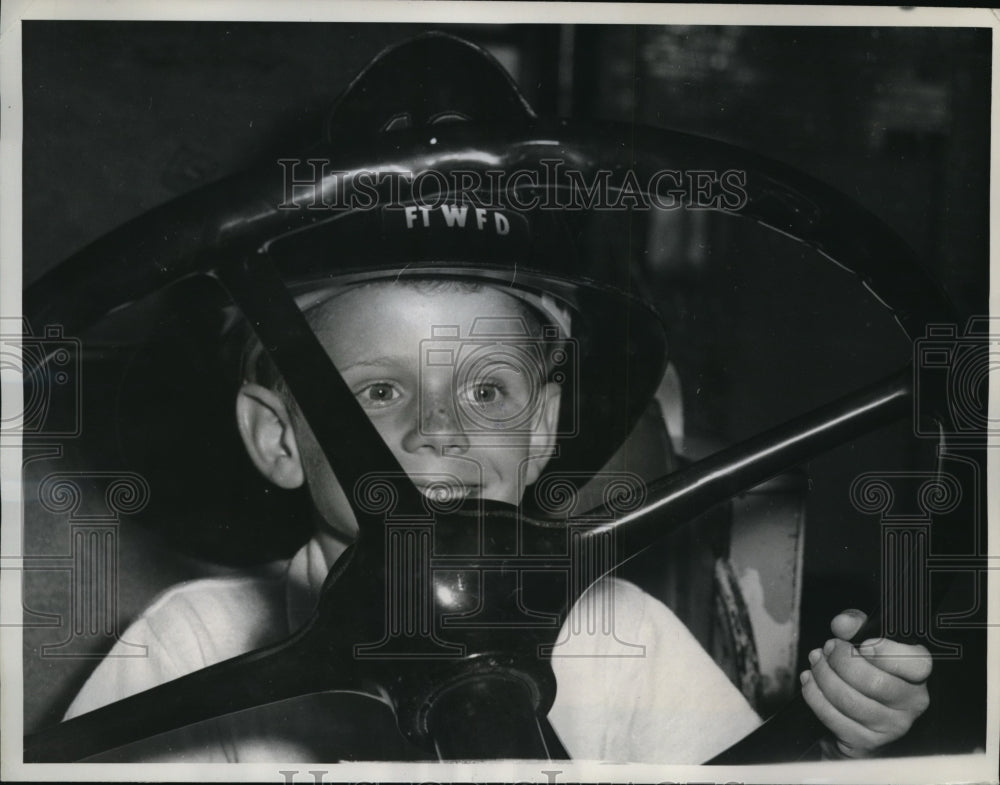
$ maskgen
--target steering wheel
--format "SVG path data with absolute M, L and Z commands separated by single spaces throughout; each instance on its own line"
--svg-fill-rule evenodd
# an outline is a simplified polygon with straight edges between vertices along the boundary
M 710 507 L 832 447 L 913 412 L 910 368 L 651 484 L 642 508 L 623 510 L 610 500 L 599 516 L 556 524 L 495 501 L 433 507 L 406 477 L 308 326 L 271 253 L 271 238 L 307 232 L 330 218 L 329 212 L 280 208 L 286 197 L 272 165 L 214 184 L 146 214 L 84 249 L 24 292 L 24 312 L 36 324 L 60 323 L 71 334 L 183 277 L 207 276 L 217 280 L 255 328 L 313 430 L 343 488 L 357 488 L 372 477 L 395 476 L 393 508 L 404 517 L 432 520 L 433 540 L 420 540 L 446 572 L 416 558 L 402 578 L 387 571 L 385 554 L 392 546 L 383 508 L 348 495 L 360 529 L 359 538 L 330 571 L 315 613 L 305 627 L 283 642 L 202 670 L 25 738 L 24 761 L 76 760 L 143 738 L 219 715 L 313 692 L 359 690 L 379 695 L 392 706 L 402 735 L 444 759 L 565 757 L 565 753 L 546 719 L 556 688 L 550 664 L 539 652 L 553 644 L 560 624 L 530 629 L 448 627 L 447 617 L 480 606 L 495 616 L 518 614 L 518 594 L 507 579 L 529 564 L 540 577 L 532 608 L 562 621 L 584 589 L 607 572 L 598 570 L 567 589 L 565 578 L 573 541 L 586 550 L 613 532 L 623 562 Z M 351 147 L 339 142 L 308 156 L 336 164 L 301 201 L 356 187 L 363 172 L 542 171 L 554 159 L 590 180 L 603 171 L 623 171 L 622 150 L 638 183 L 653 183 L 658 171 L 745 171 L 744 203 L 714 208 L 754 221 L 804 243 L 855 275 L 891 312 L 911 340 L 923 336 L 927 324 L 955 322 L 951 306 L 908 247 L 877 219 L 825 185 L 778 163 L 725 144 L 674 132 L 622 124 L 574 124 L 534 119 L 510 125 L 465 123 L 395 133 L 390 144 L 380 139 Z M 815 740 L 818 725 L 799 696 L 792 708 L 716 760 L 730 764 L 796 756 Z M 382 656 L 388 649 L 359 644 L 385 640 L 387 585 L 402 580 L 430 604 L 427 633 L 407 642 L 427 656 L 404 659 Z M 469 579 L 489 571 L 500 578 L 488 582 Z M 357 445 L 350 455 L 334 447 L 346 442 Z M 873 615 L 858 639 L 879 625 Z

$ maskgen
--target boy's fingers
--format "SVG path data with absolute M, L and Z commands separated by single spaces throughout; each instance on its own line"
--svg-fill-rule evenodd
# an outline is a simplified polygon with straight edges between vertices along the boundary
M 830 627 L 833 634 L 837 637 L 843 640 L 849 640 L 855 636 L 867 619 L 867 615 L 862 611 L 855 609 L 849 609 L 842 612 L 833 618 Z
M 896 709 L 894 704 L 871 697 L 856 687 L 850 678 L 845 678 L 835 670 L 827 656 L 814 654 L 810 656 L 812 679 L 824 697 L 838 712 L 860 724 L 869 730 L 886 735 L 899 732 L 901 726 L 904 730 L 909 724 L 909 719 Z M 869 678 L 874 670 L 862 660 L 862 668 L 869 670 L 862 675 Z M 837 642 L 844 648 L 848 644 Z
M 830 703 L 818 686 L 810 671 L 804 671 L 801 677 L 803 698 L 822 723 L 837 737 L 839 746 L 844 753 L 852 757 L 861 757 L 884 742 L 879 735 L 843 714 Z
M 932 672 L 933 660 L 929 651 L 923 645 L 909 645 L 885 639 L 871 639 L 863 641 L 856 650 L 870 663 L 881 670 L 913 684 L 921 684 L 926 681 Z
M 927 707 L 929 700 L 926 688 L 922 683 L 912 683 L 880 666 L 889 662 L 893 658 L 885 657 L 877 658 L 873 661 L 862 655 L 847 642 L 832 639 L 823 648 L 822 664 L 832 670 L 847 684 L 859 693 L 883 706 L 915 715 L 923 712 Z M 814 670 L 820 664 L 818 659 L 813 665 Z

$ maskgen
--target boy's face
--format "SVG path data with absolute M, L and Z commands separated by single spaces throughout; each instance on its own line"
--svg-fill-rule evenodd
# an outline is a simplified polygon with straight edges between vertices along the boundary
M 402 468 L 421 489 L 443 501 L 460 496 L 518 504 L 525 486 L 535 481 L 550 456 L 554 444 L 559 404 L 559 386 L 545 381 L 542 366 L 509 362 L 501 351 L 490 361 L 489 342 L 473 344 L 479 360 L 474 375 L 462 379 L 461 362 L 428 364 L 421 343 L 431 339 L 435 326 L 457 326 L 462 339 L 470 335 L 474 320 L 483 317 L 508 320 L 523 318 L 525 310 L 517 299 L 487 286 L 474 291 L 457 287 L 421 288 L 384 282 L 347 291 L 310 312 L 310 321 L 321 343 Z M 345 494 L 302 415 L 274 392 L 249 383 L 241 392 L 238 404 L 240 429 L 254 462 L 269 479 L 286 488 L 306 482 L 318 511 L 329 528 L 326 533 L 346 542 L 353 540 L 358 528 Z M 506 433 L 503 426 L 523 411 L 531 414 Z M 453 342 L 460 351 L 462 340 Z

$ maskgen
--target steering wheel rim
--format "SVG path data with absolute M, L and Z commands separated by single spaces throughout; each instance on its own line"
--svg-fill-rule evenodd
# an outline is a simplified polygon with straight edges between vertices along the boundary
M 338 171 L 369 171 L 377 166 L 407 170 L 476 168 L 485 162 L 511 170 L 561 155 L 567 166 L 589 174 L 616 164 L 623 143 L 631 144 L 632 168 L 644 183 L 656 170 L 741 169 L 746 172 L 746 202 L 737 213 L 808 245 L 854 274 L 890 311 L 911 339 L 919 339 L 926 324 L 955 321 L 949 302 L 916 261 L 913 251 L 875 218 L 829 188 L 793 170 L 731 146 L 678 133 L 613 124 L 587 125 L 540 121 L 527 128 L 450 128 L 437 130 L 432 143 L 426 131 L 398 136 L 392 148 L 337 151 Z M 275 190 L 273 169 L 231 178 L 169 204 L 135 220 L 78 253 L 24 292 L 25 314 L 36 323 L 61 322 L 70 333 L 168 283 L 196 274 L 220 275 L 232 291 L 239 283 L 231 273 L 253 259 L 259 271 L 261 261 L 253 256 L 262 240 L 319 219 L 315 215 L 276 210 L 284 196 Z M 26 744 L 25 759 L 45 759 L 45 752 L 65 744 L 70 736 L 80 737 L 87 715 L 57 727 L 57 733 L 37 734 Z M 387 449 L 375 450 L 375 462 L 399 470 Z M 894 413 L 901 414 L 901 393 L 894 387 Z M 330 573 L 332 582 L 351 564 L 350 559 Z M 407 504 L 414 504 L 418 495 L 410 482 L 410 489 Z M 836 231 L 847 224 L 857 228 L 852 234 Z M 239 660 L 252 664 L 257 659 L 252 654 Z M 364 415 L 353 424 L 364 431 Z M 319 193 L 333 186 L 322 180 Z M 231 193 L 244 195 L 234 205 Z
M 300 159 L 334 162 L 331 172 L 318 179 L 314 193 L 306 192 L 296 200 L 307 206 L 288 210 L 284 183 L 273 162 L 221 180 L 173 200 L 130 221 L 87 246 L 29 286 L 24 293 L 24 313 L 43 322 L 60 318 L 66 331 L 77 332 L 118 309 L 183 277 L 211 272 L 221 261 L 254 254 L 266 240 L 323 219 L 329 212 L 307 208 L 328 199 L 345 185 L 353 188 L 360 175 L 381 172 L 522 170 L 543 171 L 540 162 L 558 160 L 586 178 L 604 170 L 621 171 L 621 150 L 629 150 L 630 169 L 643 184 L 662 171 L 743 171 L 745 200 L 731 210 L 715 204 L 703 208 L 745 217 L 806 245 L 853 274 L 890 311 L 911 340 L 920 338 L 924 324 L 954 320 L 953 306 L 912 248 L 874 215 L 823 182 L 779 162 L 723 142 L 676 131 L 618 123 L 539 119 L 526 125 L 480 127 L 470 123 L 394 133 L 393 138 L 350 147 L 319 146 Z M 846 224 L 855 228 L 850 234 L 839 230 Z

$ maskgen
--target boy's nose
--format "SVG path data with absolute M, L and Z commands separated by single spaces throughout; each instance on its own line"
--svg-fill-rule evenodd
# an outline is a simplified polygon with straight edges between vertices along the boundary
M 443 454 L 449 452 L 465 453 L 469 447 L 469 441 L 452 401 L 443 397 L 423 402 L 417 427 L 413 428 L 404 439 L 403 446 L 408 452 L 415 452 L 421 449 L 428 448 Z

